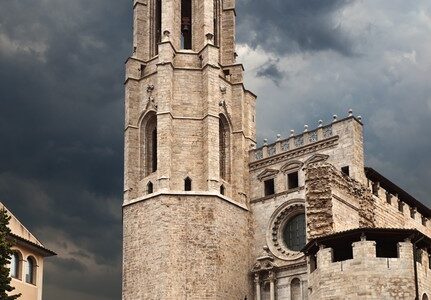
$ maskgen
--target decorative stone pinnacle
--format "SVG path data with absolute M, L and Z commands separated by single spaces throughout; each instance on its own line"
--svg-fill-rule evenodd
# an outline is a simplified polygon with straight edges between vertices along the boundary
M 268 145 L 268 139 L 264 139 L 264 146 Z
M 281 140 L 281 136 L 282 135 L 278 134 L 275 136 L 277 137 L 277 141 L 280 141 Z
M 294 136 L 295 132 L 293 129 L 290 131 L 290 136 Z
M 319 126 L 318 125 L 319 128 L 323 126 L 323 120 L 319 120 L 318 122 Z
M 308 124 L 304 125 L 304 132 L 308 132 L 308 125 L 306 125 Z
M 353 115 L 353 110 L 351 109 L 349 109 L 348 114 L 349 117 L 352 117 Z
M 335 113 L 333 116 L 333 122 L 336 122 L 338 117 Z

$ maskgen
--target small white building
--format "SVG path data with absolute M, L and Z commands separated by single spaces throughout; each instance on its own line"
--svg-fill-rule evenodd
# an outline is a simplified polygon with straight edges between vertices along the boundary
M 0 202 L 0 209 L 5 208 L 11 217 L 9 224 L 11 231 L 10 239 L 13 245 L 12 248 L 14 253 L 11 258 L 10 268 L 11 284 L 15 289 L 11 294 L 22 294 L 20 299 L 25 300 L 42 300 L 43 274 L 43 268 L 44 258 L 57 255 L 54 252 L 46 248 L 4 205 L 4 204 Z

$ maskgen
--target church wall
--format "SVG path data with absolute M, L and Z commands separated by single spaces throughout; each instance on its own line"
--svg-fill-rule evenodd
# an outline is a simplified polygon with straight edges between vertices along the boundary
M 359 178 L 364 177 L 356 171 L 363 167 L 362 161 L 353 158 L 356 152 L 362 150 L 361 136 L 356 136 L 359 127 L 359 133 L 362 134 L 361 124 L 352 118 L 329 125 L 326 129 L 320 128 L 286 140 L 282 140 L 255 150 L 251 151 L 250 175 L 251 179 L 251 206 L 254 223 L 254 240 L 253 255 L 256 260 L 261 255 L 263 247 L 269 246 L 268 250 L 274 258 L 274 264 L 278 265 L 275 270 L 277 299 L 292 299 L 290 281 L 297 277 L 301 278 L 301 285 L 304 290 L 302 295 L 299 299 L 307 299 L 307 279 L 305 257 L 300 253 L 288 252 L 282 255 L 273 249 L 272 228 L 281 210 L 285 207 L 293 206 L 297 203 L 302 203 L 303 210 L 309 211 L 310 205 L 309 201 L 313 201 L 306 193 L 309 185 L 306 181 L 306 164 L 313 161 L 320 160 L 335 164 L 339 170 L 344 166 L 349 166 L 351 171 Z M 350 194 L 346 197 L 343 189 L 336 189 L 331 179 L 327 176 L 329 171 L 325 170 L 320 174 L 316 174 L 316 178 L 319 182 L 320 194 L 316 195 L 315 201 L 322 208 L 322 199 L 321 187 L 327 185 L 327 212 L 323 215 L 319 214 L 320 222 L 308 220 L 309 214 L 307 211 L 307 224 L 320 226 L 324 224 L 328 227 L 327 233 L 336 230 L 343 230 L 359 225 L 359 202 Z M 289 190 L 287 176 L 292 170 L 284 171 L 283 167 L 294 162 L 300 166 L 294 170 L 298 171 L 298 179 L 299 187 Z M 275 195 L 264 196 L 264 180 L 274 178 L 275 186 Z M 262 295 L 263 299 L 270 294 L 263 289 Z M 315 232 L 307 232 L 308 239 Z M 352 215 L 346 217 L 346 210 Z M 333 193 L 340 198 L 335 198 Z M 260 160 L 256 158 L 262 155 Z M 346 200 L 340 199 L 343 196 Z M 263 283 L 262 288 L 266 287 Z M 328 180 L 324 179 L 325 175 Z
M 352 197 L 343 198 L 333 195 L 332 201 L 333 225 L 333 229 L 335 232 L 342 231 L 359 227 L 360 219 L 358 211 L 359 209 L 359 203 L 354 203 L 356 199 Z M 352 199 L 354 201 L 348 201 Z
M 364 172 L 362 126 L 353 116 L 326 126 L 294 136 L 286 140 L 280 140 L 273 144 L 265 145 L 261 148 L 250 151 L 250 162 L 252 186 L 251 197 L 253 199 L 264 197 L 263 192 L 262 183 L 256 178 L 260 173 L 266 169 L 280 170 L 282 166 L 290 161 L 298 160 L 305 163 L 316 154 L 327 156 L 324 160 L 333 165 L 340 170 L 345 166 L 349 166 L 350 176 L 351 177 L 365 184 L 365 176 Z M 283 177 L 284 175 L 281 171 L 277 176 L 276 193 L 285 190 L 286 184 Z M 304 179 L 304 175 L 300 171 L 300 176 Z
M 426 294 L 430 299 L 431 293 L 431 266 L 429 261 L 431 260 L 430 254 L 423 250 L 422 255 L 422 256 L 420 260 L 422 262 L 417 262 L 418 277 L 419 285 L 419 294 L 420 298 L 418 299 L 422 299 L 423 294 Z
M 376 222 L 377 227 L 406 228 L 413 228 L 417 229 L 426 235 L 431 237 L 431 222 L 428 220 L 423 221 L 423 217 L 420 213 L 416 211 L 412 219 L 411 213 L 412 207 L 411 207 L 405 203 L 402 204 L 403 208 L 402 213 L 398 208 L 400 200 L 397 196 L 391 195 L 391 203 L 387 203 L 386 192 L 383 188 L 379 188 L 377 195 L 379 196 L 373 195 L 373 198 L 376 204 L 375 216 Z
M 371 241 L 360 241 L 353 244 L 353 259 L 339 262 L 333 262 L 332 253 L 332 249 L 328 248 L 319 250 L 317 257 L 317 269 L 309 275 L 309 298 L 322 300 L 327 299 L 373 299 L 377 300 L 386 299 L 415 299 L 414 274 L 412 244 L 409 242 L 399 243 L 399 258 L 382 258 L 376 257 L 375 242 Z
M 181 195 L 160 195 L 124 207 L 124 218 L 123 299 L 245 299 L 251 299 L 249 272 L 252 262 L 247 254 L 251 244 L 250 212 L 216 196 L 192 195 L 185 193 Z

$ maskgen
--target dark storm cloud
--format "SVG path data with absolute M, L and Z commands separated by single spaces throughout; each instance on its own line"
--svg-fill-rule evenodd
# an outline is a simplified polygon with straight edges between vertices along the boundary
M 375 168 L 423 202 L 431 206 L 430 164 L 431 139 L 428 132 L 431 115 L 431 89 L 429 82 L 431 71 L 431 5 L 429 1 L 421 0 L 410 2 L 395 0 L 391 1 L 355 1 L 343 2 L 319 1 L 322 5 L 329 4 L 327 8 L 308 6 L 309 1 L 298 1 L 298 10 L 284 11 L 292 20 L 307 7 L 316 13 L 315 21 L 308 18 L 307 22 L 314 23 L 308 26 L 297 20 L 299 25 L 291 24 L 287 32 L 275 34 L 255 33 L 267 30 L 268 23 L 277 31 L 284 26 L 279 18 L 268 18 L 269 12 L 281 10 L 297 1 L 275 2 L 272 7 L 268 1 L 263 1 L 267 8 L 254 1 L 243 1 L 241 5 L 248 6 L 251 2 L 260 9 L 255 12 L 248 12 L 247 23 L 252 18 L 257 19 L 256 24 L 241 24 L 241 28 L 259 29 L 240 31 L 247 37 L 242 39 L 243 44 L 238 50 L 246 70 L 246 82 L 258 96 L 257 114 L 258 138 L 260 143 L 264 138 L 273 139 L 279 133 L 287 137 L 290 128 L 302 130 L 305 123 L 314 128 L 320 118 L 329 123 L 333 113 L 344 117 L 349 108 L 353 108 L 355 113 L 364 117 L 366 164 Z M 327 32 L 336 40 L 344 39 L 348 33 L 346 43 L 349 47 L 347 52 L 336 46 L 326 46 L 310 48 L 302 47 L 295 37 L 297 33 L 313 36 L 308 29 L 317 27 Z M 256 78 L 256 72 L 268 67 L 267 62 L 275 57 L 278 61 L 277 68 L 284 74 L 289 74 L 288 78 L 272 83 L 265 77 Z M 283 37 L 287 48 L 279 48 L 272 40 L 279 41 Z M 255 38 L 262 42 L 257 46 L 248 44 Z M 330 28 L 324 24 L 334 24 Z M 294 46 L 290 49 L 289 42 Z
M 59 257 L 47 259 L 44 289 L 44 300 L 112 300 L 120 298 L 121 280 L 121 218 L 123 159 L 123 63 L 131 50 L 132 1 L 106 0 L 1 0 L 0 8 L 0 199 L 49 247 L 59 253 Z M 405 0 L 372 1 L 312 0 L 237 0 L 238 23 L 237 40 L 260 52 L 250 55 L 250 64 L 262 55 L 261 64 L 249 69 L 246 85 L 259 95 L 258 108 L 258 129 L 259 139 L 281 133 L 287 134 L 291 127 L 301 130 L 305 122 L 312 126 L 320 118 L 328 120 L 334 112 L 341 116 L 351 107 L 364 116 L 368 162 L 425 201 L 429 201 L 431 176 L 429 151 L 431 147 L 428 130 L 431 110 L 431 94 L 428 77 L 431 71 L 428 51 L 417 49 L 428 41 L 431 34 L 419 20 L 431 15 L 429 3 L 419 0 L 416 6 Z M 377 14 L 364 32 L 345 26 L 351 18 L 359 24 L 373 12 Z M 352 18 L 339 17 L 352 3 L 378 3 L 376 7 L 356 8 Z M 428 13 L 414 14 L 420 5 L 428 7 Z M 362 57 L 356 56 L 358 46 Z
M 52 293 L 48 291 L 43 299 L 76 299 L 73 293 L 68 297 L 64 290 L 81 291 L 80 299 L 92 299 L 98 295 L 103 295 L 103 299 L 118 299 L 120 294 L 122 166 L 123 88 L 123 63 L 131 50 L 131 5 L 120 1 L 33 1 L 27 0 L 17 1 L 5 0 L 0 5 L 0 198 L 33 231 L 50 247 L 59 253 L 59 258 L 48 259 L 46 287 L 56 286 Z M 99 289 L 84 288 L 89 284 L 99 282 Z M 105 272 L 99 271 L 101 267 L 107 268 Z M 108 285 L 110 289 L 103 289 L 103 285 Z M 59 230 L 50 233 L 51 228 Z
M 280 71 L 277 65 L 278 61 L 272 62 L 270 61 L 263 65 L 257 70 L 256 75 L 258 77 L 263 77 L 271 79 L 274 83 L 278 86 L 280 82 L 283 78 L 284 76 L 283 72 Z
M 347 55 L 353 55 L 352 42 L 347 33 L 342 30 L 340 25 L 337 20 L 337 13 L 346 6 L 353 2 L 352 0 L 279 0 L 275 1 L 271 0 L 238 0 L 237 4 L 240 14 L 241 22 L 238 29 L 238 38 L 240 42 L 248 43 L 254 47 L 259 46 L 268 51 L 280 54 L 290 52 L 332 50 Z

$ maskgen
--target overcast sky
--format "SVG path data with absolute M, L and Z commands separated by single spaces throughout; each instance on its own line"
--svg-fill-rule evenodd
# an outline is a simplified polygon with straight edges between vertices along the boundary
M 121 217 L 123 162 L 123 95 L 124 61 L 130 55 L 132 47 L 132 1 L 102 0 L 0 0 L 0 199 L 50 248 L 60 255 L 46 260 L 44 300 L 108 300 L 121 299 Z M 427 0 L 372 0 L 366 1 L 330 0 L 237 0 L 237 52 L 246 69 L 246 86 L 258 95 L 257 117 L 259 143 L 264 137 L 273 140 L 278 133 L 287 136 L 291 128 L 301 132 L 305 123 L 314 128 L 320 118 L 329 123 L 334 113 L 343 118 L 350 107 L 364 119 L 367 163 L 398 183 L 423 202 L 431 205 L 431 83 L 431 2 Z

